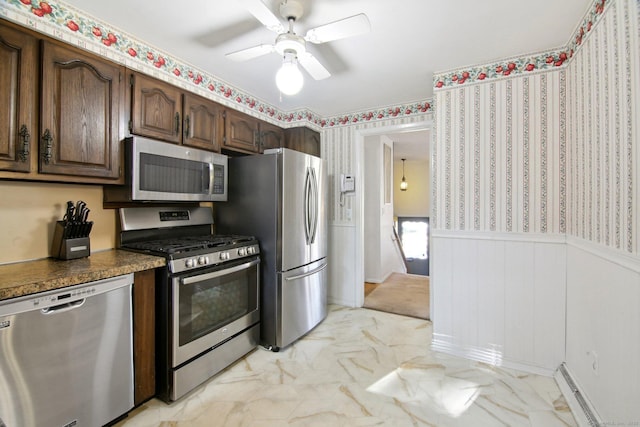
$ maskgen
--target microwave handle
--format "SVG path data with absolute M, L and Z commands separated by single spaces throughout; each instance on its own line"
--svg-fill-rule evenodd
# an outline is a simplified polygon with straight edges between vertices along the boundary
M 208 193 L 209 195 L 213 194 L 214 180 L 214 166 L 212 162 L 209 162 L 209 176 Z

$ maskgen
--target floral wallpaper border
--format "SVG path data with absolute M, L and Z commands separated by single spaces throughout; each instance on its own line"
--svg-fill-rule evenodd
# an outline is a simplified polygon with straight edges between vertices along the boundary
M 131 36 L 56 0 L 43 1 L 37 0 L 0 0 L 13 8 L 15 15 L 0 9 L 0 15 L 64 41 L 74 41 L 81 47 L 92 50 L 128 66 L 158 77 L 209 98 L 284 127 L 307 125 L 316 129 L 357 124 L 363 122 L 383 120 L 396 117 L 422 114 L 433 110 L 433 98 L 407 104 L 384 107 L 367 111 L 350 113 L 324 118 L 308 109 L 285 112 L 240 90 L 213 76 L 138 40 Z M 434 75 L 433 82 L 435 90 L 476 82 L 545 70 L 564 66 L 582 44 L 584 38 L 603 14 L 605 7 L 612 0 L 596 0 L 565 48 L 551 51 Z
M 307 125 L 316 129 L 354 124 L 369 121 L 382 120 L 399 116 L 421 114 L 430 110 L 432 102 L 427 100 L 401 105 L 395 105 L 362 112 L 343 114 L 339 116 L 324 118 L 307 109 L 285 112 L 242 91 L 213 76 L 134 38 L 128 34 L 118 30 L 59 1 L 21 0 L 0 0 L 12 8 L 12 13 L 4 7 L 0 10 L 0 16 L 91 51 L 127 66 L 162 79 L 231 107 L 284 127 Z
M 611 3 L 611 0 L 596 0 L 592 5 L 567 45 L 560 49 L 482 65 L 441 73 L 435 74 L 433 80 L 435 90 L 476 82 L 535 72 L 565 66 L 582 44 L 583 40 L 602 16 L 607 3 Z

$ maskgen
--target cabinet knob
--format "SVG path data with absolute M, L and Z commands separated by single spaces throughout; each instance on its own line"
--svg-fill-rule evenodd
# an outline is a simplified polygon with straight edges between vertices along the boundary
M 30 152 L 30 135 L 27 126 L 23 124 L 20 129 L 19 134 L 22 141 L 22 148 L 19 155 L 22 162 L 26 162 L 29 156 Z
M 44 148 L 43 157 L 45 164 L 49 164 L 53 157 L 53 137 L 51 134 L 49 129 L 46 129 L 42 137 L 45 144 Z

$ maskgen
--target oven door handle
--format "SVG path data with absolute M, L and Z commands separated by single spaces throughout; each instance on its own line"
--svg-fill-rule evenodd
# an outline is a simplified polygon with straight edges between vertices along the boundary
M 232 273 L 244 270 L 249 268 L 260 263 L 259 258 L 250 262 L 228 268 L 223 268 L 217 271 L 210 273 L 193 276 L 181 279 L 181 282 L 186 285 L 203 281 L 226 275 Z

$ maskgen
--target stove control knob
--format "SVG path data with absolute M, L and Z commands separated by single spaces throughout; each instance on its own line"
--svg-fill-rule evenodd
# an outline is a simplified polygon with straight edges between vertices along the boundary
M 192 258 L 187 258 L 185 262 L 185 266 L 188 268 L 192 268 L 195 264 L 195 260 Z
M 255 251 L 254 247 L 250 246 L 246 249 L 248 255 L 254 254 L 255 252 Z
M 199 256 L 197 260 L 198 265 L 203 265 L 207 264 L 207 259 L 203 256 Z
M 221 261 L 228 260 L 229 258 L 229 253 L 227 252 L 221 252 L 219 256 L 219 257 Z
M 247 249 L 245 248 L 239 248 L 238 251 L 238 255 L 241 256 L 246 256 L 247 254 Z

